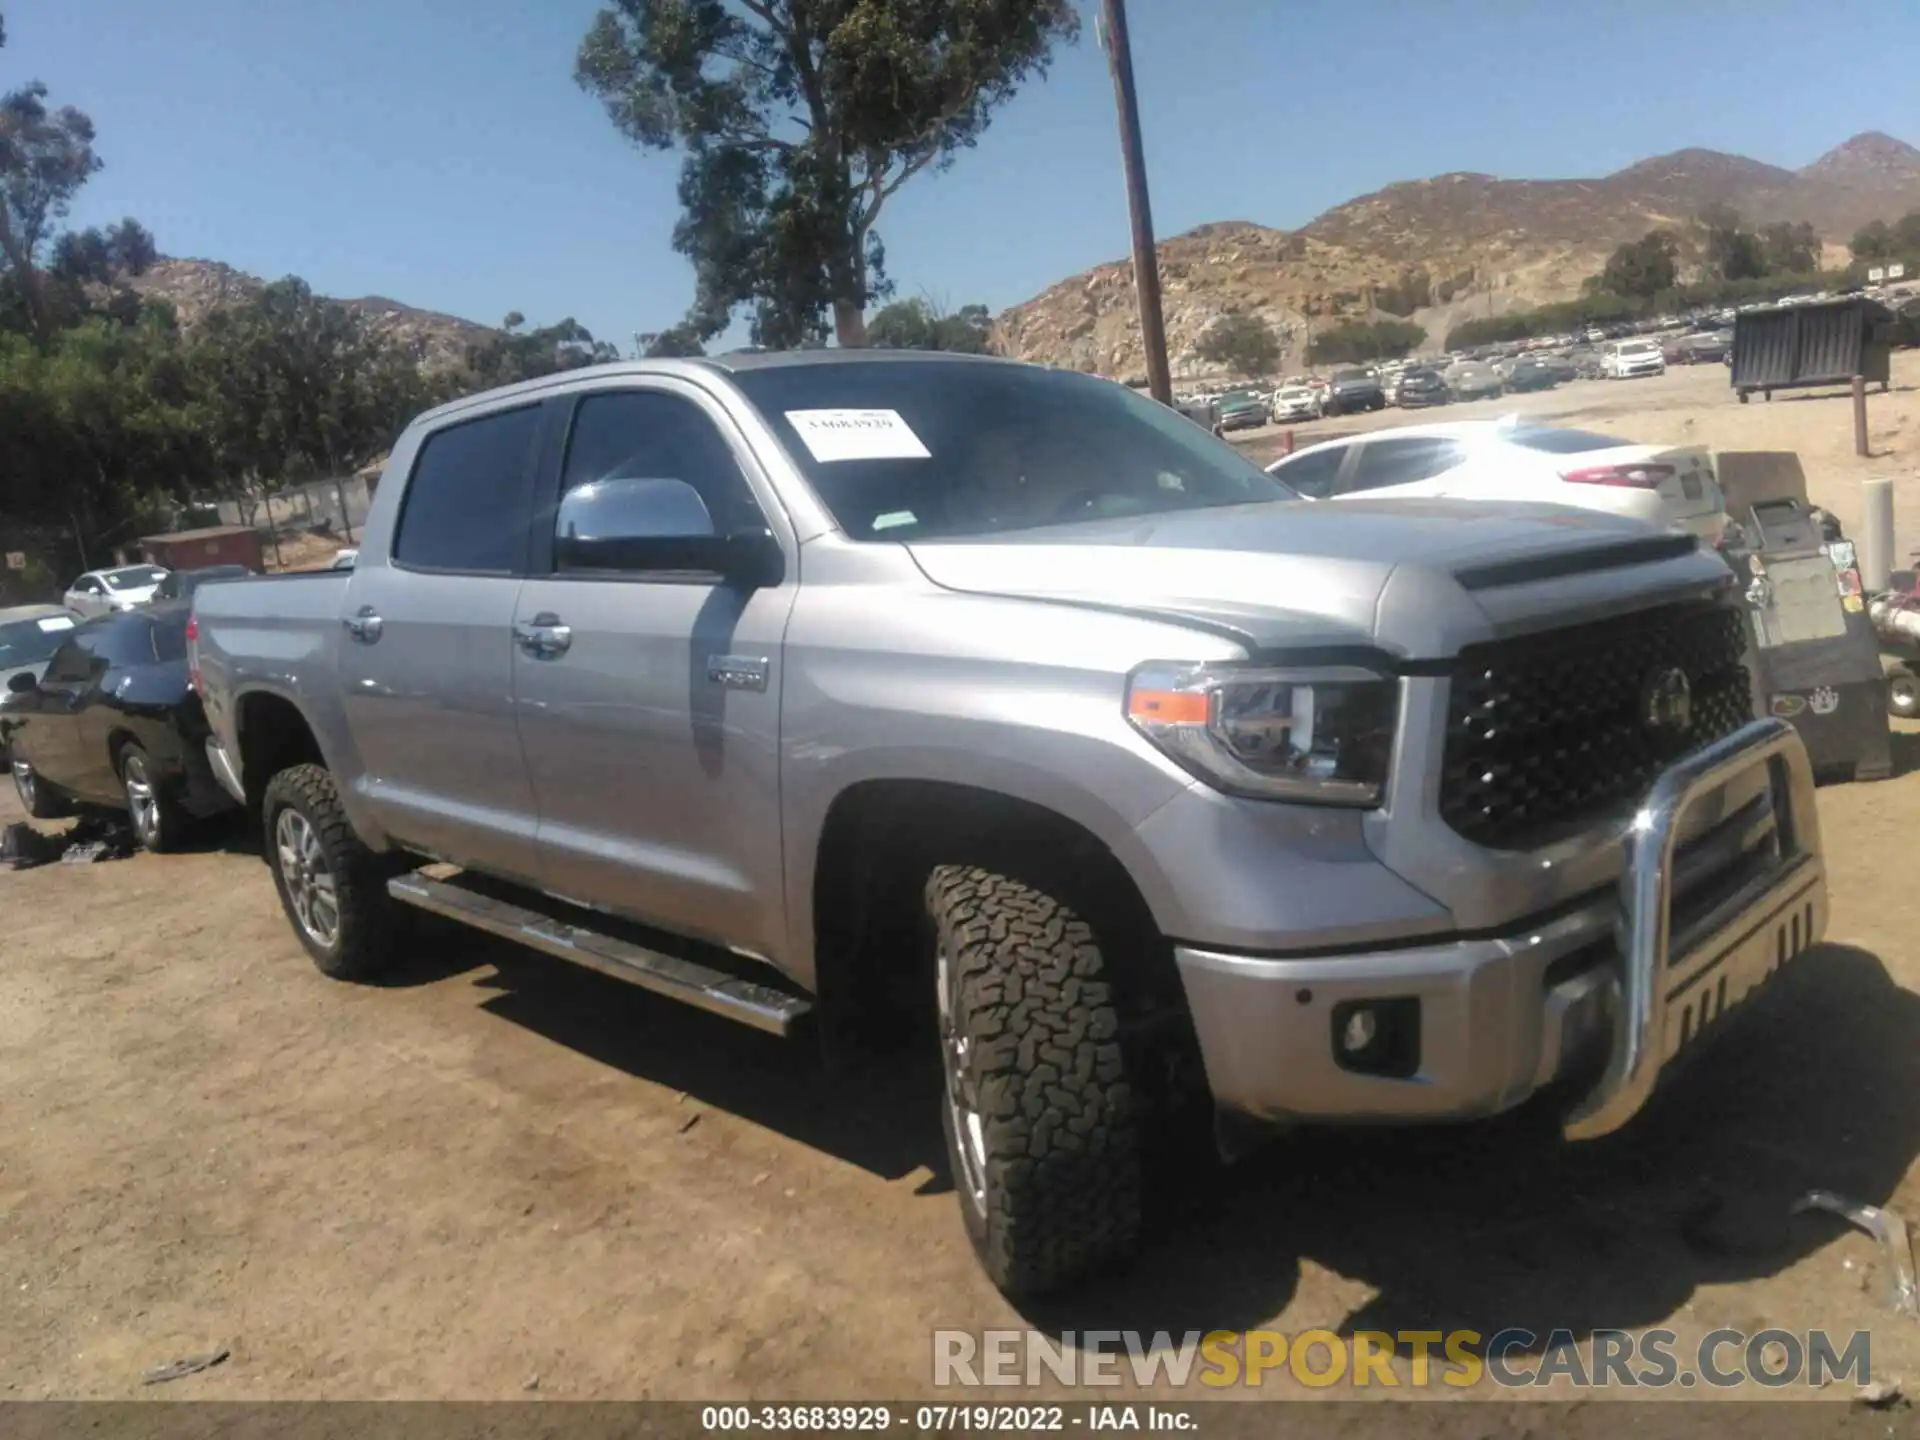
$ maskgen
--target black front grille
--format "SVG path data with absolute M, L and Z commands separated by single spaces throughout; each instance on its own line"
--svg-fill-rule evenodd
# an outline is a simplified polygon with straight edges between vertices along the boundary
M 1745 622 L 1740 612 L 1709 601 L 1670 606 L 1593 624 L 1463 650 L 1453 672 L 1440 802 L 1443 818 L 1459 834 L 1493 848 L 1523 848 L 1546 841 L 1645 791 L 1659 771 L 1679 756 L 1737 729 L 1753 717 L 1745 657 Z M 1691 712 L 1684 730 L 1673 723 L 1671 672 L 1676 669 L 1686 677 Z M 1648 723 L 1662 679 L 1667 679 L 1666 724 Z

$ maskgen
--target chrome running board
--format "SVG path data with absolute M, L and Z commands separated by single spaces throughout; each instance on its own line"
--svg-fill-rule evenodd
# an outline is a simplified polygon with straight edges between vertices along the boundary
M 772 1034 L 786 1036 L 813 1007 L 807 999 L 730 974 L 718 968 L 653 950 L 498 898 L 461 884 L 458 877 L 439 881 L 416 871 L 389 880 L 388 891 L 395 900 L 588 968 Z

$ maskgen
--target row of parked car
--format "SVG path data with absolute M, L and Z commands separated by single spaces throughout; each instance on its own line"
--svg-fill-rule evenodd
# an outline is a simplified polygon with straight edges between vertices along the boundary
M 1286 424 L 1395 406 L 1415 408 L 1543 390 L 1577 379 L 1633 379 L 1663 374 L 1669 366 L 1727 362 L 1731 358 L 1731 330 L 1703 328 L 1683 333 L 1588 340 L 1570 336 L 1551 349 L 1535 343 L 1494 347 L 1424 359 L 1411 359 L 1340 370 L 1330 376 L 1304 375 L 1269 390 L 1249 387 L 1218 394 L 1203 392 L 1181 398 L 1182 411 L 1216 426 L 1222 433 L 1272 424 Z

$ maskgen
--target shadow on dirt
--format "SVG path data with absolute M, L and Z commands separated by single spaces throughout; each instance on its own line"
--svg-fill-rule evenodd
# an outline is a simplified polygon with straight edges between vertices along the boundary
M 1893 764 L 1893 778 L 1904 776 L 1920 768 L 1920 732 L 1895 729 L 1891 731 L 1890 751 Z
M 1285 1306 L 1304 1258 L 1378 1291 L 1346 1319 L 1343 1330 L 1550 1330 L 1642 1326 L 1669 1316 L 1701 1286 L 1770 1276 L 1833 1239 L 1842 1226 L 1827 1216 L 1791 1217 L 1790 1205 L 1812 1187 L 1884 1204 L 1920 1150 L 1920 1115 L 1910 1101 L 1920 1080 L 1920 997 L 1895 985 L 1876 956 L 1854 947 L 1826 946 L 1780 977 L 1620 1135 L 1584 1145 L 1563 1145 L 1544 1105 L 1464 1128 L 1305 1134 L 1280 1140 L 1230 1174 L 1214 1213 L 1154 1246 L 1132 1273 L 1027 1315 L 1047 1330 L 1128 1329 L 1181 1331 L 1256 1326 Z
M 1270 1322 L 1291 1300 L 1304 1259 L 1378 1292 L 1345 1320 L 1348 1330 L 1571 1329 L 1642 1326 L 1669 1316 L 1700 1287 L 1772 1275 L 1829 1242 L 1842 1227 L 1828 1216 L 1791 1217 L 1790 1204 L 1812 1187 L 1884 1204 L 1920 1150 L 1920 997 L 1897 986 L 1873 953 L 1828 945 L 1784 973 L 1664 1086 L 1648 1110 L 1621 1135 L 1579 1146 L 1560 1142 L 1553 1108 L 1544 1102 L 1480 1124 L 1426 1129 L 1304 1132 L 1279 1139 L 1212 1182 L 1162 1176 L 1187 1203 L 1130 1270 L 1056 1300 L 1023 1306 L 1028 1321 L 1047 1331 L 1241 1329 Z M 485 1010 L 600 1061 L 797 1140 L 888 1180 L 928 1167 L 922 1195 L 950 1191 L 938 1118 L 938 1071 L 903 1059 L 844 1074 L 824 1065 L 810 1038 L 784 1041 L 449 924 L 423 926 L 417 960 L 395 983 L 423 983 L 487 965 Z
M 387 982 L 399 986 L 424 985 L 489 966 L 493 972 L 475 976 L 475 987 L 491 993 L 483 1009 L 616 1069 L 678 1091 L 892 1181 L 928 1165 L 935 1177 L 920 1193 L 944 1192 L 948 1188 L 937 1109 L 940 1081 L 929 1044 L 925 1064 L 898 1060 L 843 1071 L 823 1064 L 820 1047 L 810 1029 L 783 1040 L 578 966 L 560 962 L 456 924 L 418 916 L 417 941 L 406 965 Z
M 1851 388 L 1814 387 L 1808 390 L 1780 391 L 1768 400 L 1755 391 L 1755 403 L 1788 403 L 1851 400 Z M 1894 384 L 1884 392 L 1876 381 L 1867 386 L 1867 397 L 1870 408 L 1876 399 L 1884 395 L 1912 393 L 1916 387 L 1910 384 Z
M 259 859 L 263 856 L 262 837 L 257 823 L 235 811 L 228 811 L 209 818 L 195 821 L 181 837 L 179 849 L 182 853 L 203 854 L 229 854 Z

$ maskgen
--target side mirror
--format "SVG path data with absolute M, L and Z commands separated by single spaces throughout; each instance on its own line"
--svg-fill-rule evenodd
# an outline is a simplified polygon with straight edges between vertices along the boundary
M 613 478 L 574 488 L 562 499 L 555 526 L 555 560 L 560 569 L 713 573 L 747 589 L 778 582 L 783 562 L 778 544 L 765 528 L 721 534 L 699 492 L 685 481 L 669 478 Z
M 32 671 L 19 671 L 10 676 L 7 683 L 7 688 L 10 693 L 19 694 L 30 693 L 38 688 L 38 680 Z
M 724 563 L 718 568 L 730 583 L 741 589 L 755 589 L 778 585 L 784 574 L 784 554 L 772 533 L 763 527 L 738 531 L 726 536 Z

